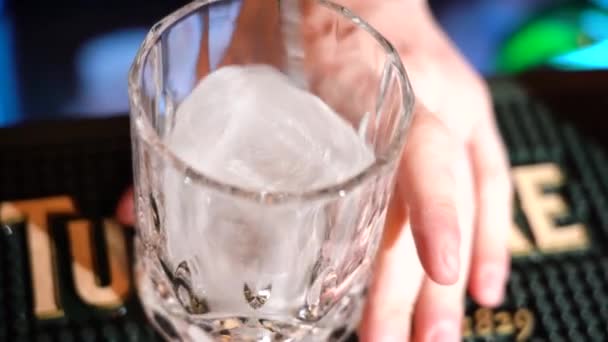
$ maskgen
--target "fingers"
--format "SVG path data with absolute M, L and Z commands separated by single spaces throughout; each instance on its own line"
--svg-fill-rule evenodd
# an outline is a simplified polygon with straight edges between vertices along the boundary
M 303 67 L 306 71 L 307 84 L 310 91 L 318 96 L 334 110 L 348 121 L 357 125 L 360 119 L 367 113 L 375 113 L 377 107 L 379 87 L 386 62 L 386 52 L 371 37 L 365 30 L 361 29 L 352 21 L 338 15 L 333 11 L 316 1 L 305 0 L 301 4 L 302 22 L 301 26 Z
M 477 193 L 479 206 L 477 221 L 477 229 L 474 246 L 472 272 L 470 282 L 470 293 L 478 303 L 485 306 L 493 306 L 498 305 L 502 302 L 509 269 L 508 235 L 512 219 L 512 191 L 506 154 L 496 127 L 492 120 L 492 116 L 488 115 L 477 128 L 473 137 L 471 149 L 476 180 Z
M 414 306 L 417 297 L 424 272 L 417 258 L 413 239 L 410 231 L 406 225 L 406 214 L 400 193 L 396 193 L 394 197 L 388 214 L 384 238 L 378 258 L 363 320 L 359 332 L 359 339 L 363 342 L 400 342 L 409 341 L 410 333 L 410 324 Z
M 454 172 L 458 182 L 453 190 L 457 195 L 457 206 L 459 214 L 459 223 L 462 228 L 462 242 L 460 250 L 460 257 L 463 261 L 460 276 L 456 284 L 448 286 L 443 286 L 436 283 L 427 278 L 424 282 L 415 308 L 413 341 L 434 342 L 441 342 L 460 341 L 462 331 L 461 327 L 464 310 L 464 299 L 468 277 L 469 262 L 463 262 L 470 259 L 474 228 L 475 198 L 474 198 L 472 169 L 469 156 L 464 146 L 461 146 L 458 160 Z
M 279 8 L 277 2 L 273 1 L 243 0 L 237 8 L 238 14 L 234 23 L 230 23 L 229 17 L 220 7 L 225 6 L 233 6 L 237 3 L 229 4 L 218 3 L 211 6 L 211 10 L 203 14 L 204 32 L 200 44 L 200 50 L 197 68 L 197 79 L 201 79 L 218 67 L 231 65 L 262 64 L 268 64 L 278 68 L 282 67 L 285 52 L 282 39 L 275 39 L 280 35 Z M 212 27 L 215 18 L 218 22 L 218 27 Z
M 462 334 L 462 320 L 464 312 L 464 297 L 466 286 L 466 278 L 462 277 L 456 284 L 447 286 L 440 285 L 427 278 L 423 284 L 419 300 L 416 305 L 414 317 L 413 337 L 411 341 L 432 342 L 441 342 L 460 341 Z
M 412 341 L 417 342 L 442 342 L 461 341 L 462 331 L 462 321 L 464 313 L 464 298 L 466 286 L 466 278 L 462 277 L 456 284 L 448 286 L 440 285 L 427 278 L 423 284 L 419 300 L 416 305 L 414 317 L 413 336 Z
M 459 144 L 450 135 L 446 127 L 433 115 L 420 106 L 417 109 L 400 171 L 399 179 L 403 182 L 406 201 L 410 211 L 412 227 L 417 249 L 421 262 L 429 277 L 436 282 L 442 284 L 452 284 L 457 281 L 460 267 L 460 259 L 458 254 L 460 242 L 460 235 L 454 189 L 456 185 L 456 179 L 453 173 L 453 168 L 455 157 L 455 149 Z
M 119 223 L 123 225 L 130 226 L 134 225 L 135 221 L 134 199 L 133 196 L 133 189 L 129 188 L 122 196 L 119 201 L 116 211 L 116 217 Z

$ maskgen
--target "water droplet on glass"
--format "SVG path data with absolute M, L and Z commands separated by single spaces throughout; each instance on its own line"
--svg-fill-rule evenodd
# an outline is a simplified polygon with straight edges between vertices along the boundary
M 191 274 L 187 262 L 183 261 L 178 266 L 175 272 L 173 283 L 174 285 L 175 292 L 179 302 L 186 311 L 191 314 L 204 314 L 209 312 L 208 304 L 204 298 L 197 297 L 193 292 L 191 286 Z
M 269 298 L 271 294 L 272 288 L 272 284 L 268 284 L 260 289 L 251 288 L 248 284 L 244 284 L 244 288 L 243 289 L 245 298 L 247 302 L 252 308 L 256 310 L 260 308 L 265 305 Z

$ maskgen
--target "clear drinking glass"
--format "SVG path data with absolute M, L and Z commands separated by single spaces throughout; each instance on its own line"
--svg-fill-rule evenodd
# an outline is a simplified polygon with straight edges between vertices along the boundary
M 339 5 L 323 0 L 200 0 L 188 4 L 154 26 L 143 43 L 129 75 L 136 211 L 136 274 L 138 291 L 148 318 L 166 339 L 178 341 L 343 341 L 354 331 L 360 318 L 392 191 L 411 116 L 413 95 L 400 59 L 391 44 L 359 17 Z M 209 175 L 185 160 L 167 141 L 177 127 L 189 124 L 178 110 L 202 79 L 229 65 L 264 65 L 284 73 L 294 86 L 318 97 L 341 116 L 349 130 L 369 149 L 372 161 L 362 169 L 334 183 L 313 187 L 314 179 L 325 172 L 322 167 L 308 177 L 313 180 L 310 186 L 289 190 L 271 191 L 239 186 Z M 214 146 L 214 136 L 193 132 L 191 144 L 198 146 Z M 349 159 L 356 149 L 347 148 L 322 155 L 324 160 Z M 300 146 L 306 151 L 333 139 L 330 134 Z M 257 142 L 242 135 L 251 154 L 256 155 Z M 280 132 L 250 132 L 261 141 Z M 270 167 L 282 165 L 283 158 L 280 154 L 270 160 Z M 219 95 L 238 102 L 240 94 L 227 92 Z M 298 150 L 283 155 L 291 163 L 298 158 Z M 299 109 L 295 106 L 282 109 L 296 114 Z M 252 115 L 264 114 L 251 107 Z M 200 119 L 210 113 L 200 112 Z

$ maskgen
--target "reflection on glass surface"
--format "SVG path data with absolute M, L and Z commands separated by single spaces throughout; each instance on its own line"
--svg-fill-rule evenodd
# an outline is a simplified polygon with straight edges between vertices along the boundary
M 92 38 L 84 43 L 77 53 L 75 59 L 77 83 L 76 94 L 63 108 L 64 112 L 74 115 L 104 116 L 128 112 L 129 108 L 126 79 L 132 61 L 146 33 L 146 28 L 121 29 Z M 177 61 L 172 65 L 173 70 L 169 73 L 170 82 L 174 87 L 174 95 L 181 99 L 193 85 L 196 80 L 191 72 L 200 49 L 195 42 L 201 42 L 204 20 L 203 16 L 192 16 L 179 23 L 165 39 L 170 46 L 167 58 Z M 208 46 L 210 62 L 213 68 L 217 66 L 231 40 L 235 22 L 241 6 L 241 0 L 219 3 L 209 8 L 209 42 Z

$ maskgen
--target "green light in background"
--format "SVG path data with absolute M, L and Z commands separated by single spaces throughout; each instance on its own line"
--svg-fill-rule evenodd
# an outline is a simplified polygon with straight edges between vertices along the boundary
M 577 26 L 564 20 L 550 18 L 538 20 L 528 25 L 511 38 L 511 39 L 504 47 L 499 56 L 498 65 L 498 70 L 509 73 L 520 72 L 542 64 L 554 57 L 575 50 L 582 46 L 586 45 L 591 42 L 581 31 Z
M 560 7 L 546 12 L 534 18 L 509 38 L 498 53 L 496 64 L 499 73 L 516 73 L 542 66 L 549 66 L 576 70 L 587 69 L 608 68 L 608 59 L 605 53 L 607 44 L 602 44 L 608 36 L 608 12 L 590 4 Z

